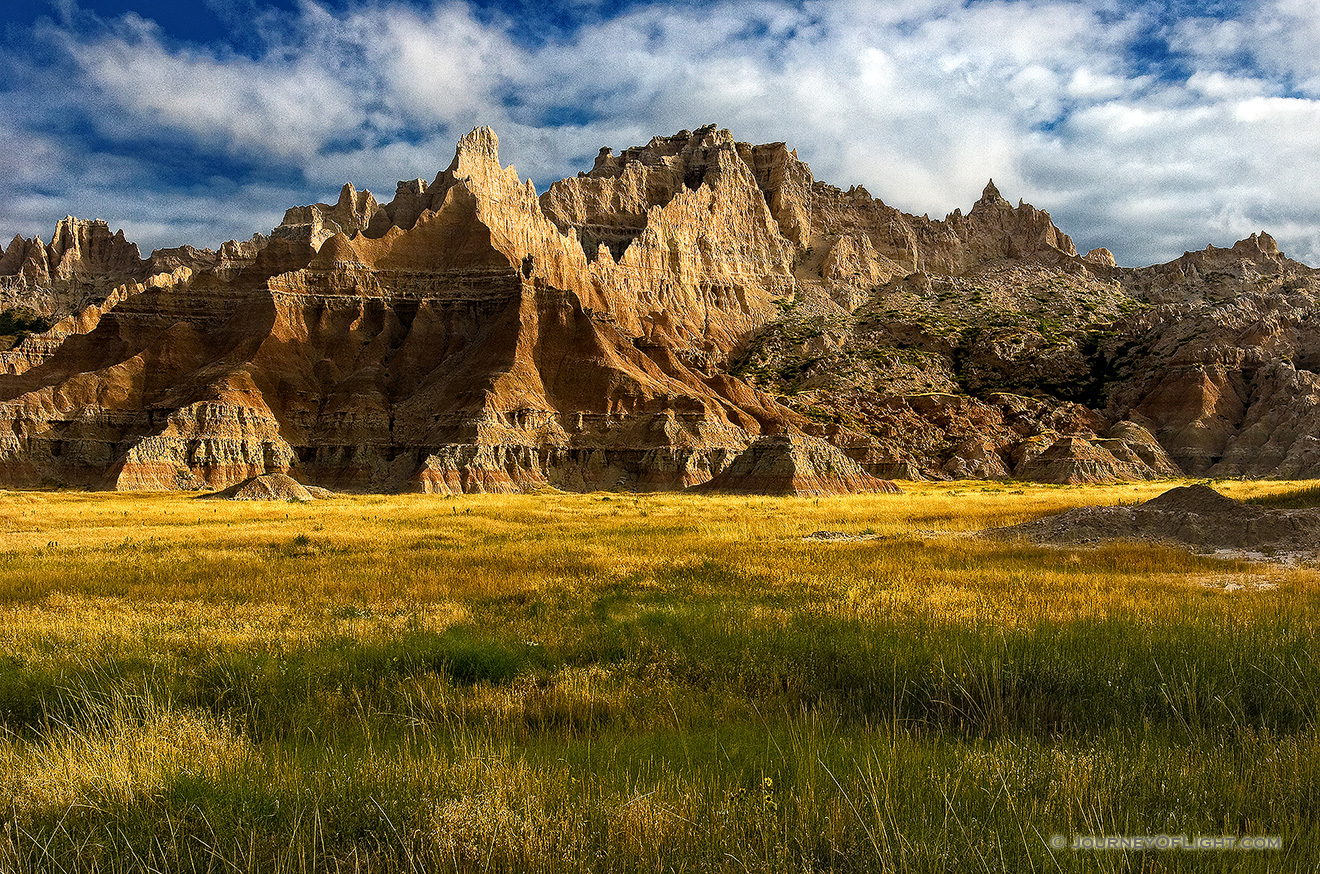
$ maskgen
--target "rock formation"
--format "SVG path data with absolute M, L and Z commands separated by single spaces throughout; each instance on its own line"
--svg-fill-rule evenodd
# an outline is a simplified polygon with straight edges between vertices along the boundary
M 0 256 L 0 276 L 13 278 L 34 286 L 61 280 L 81 278 L 90 279 L 106 276 L 137 276 L 144 267 L 137 245 L 126 241 L 122 230 L 112 235 L 104 221 L 84 221 L 68 216 L 58 223 L 49 246 L 38 237 L 29 241 L 17 235 Z
M 56 323 L 45 332 L 15 332 L 0 357 L 0 484 L 133 489 L 220 489 L 273 473 L 340 490 L 463 492 L 537 489 L 680 489 L 815 494 L 887 489 L 887 478 L 1010 477 L 1069 482 L 1211 474 L 1315 476 L 1320 463 L 1320 352 L 1308 327 L 1320 287 L 1315 271 L 1284 258 L 1265 234 L 1148 269 L 1119 268 L 1104 248 L 1081 255 L 1043 210 L 1006 201 L 991 181 L 971 209 L 939 220 L 904 215 L 857 186 L 846 191 L 823 183 L 782 143 L 752 146 L 711 125 L 598 157 L 590 170 L 540 193 L 499 162 L 497 137 L 484 127 L 462 138 L 452 163 L 432 180 L 403 181 L 387 204 L 346 184 L 335 202 L 292 208 L 273 232 L 218 249 L 160 249 L 148 259 L 102 222 L 61 221 L 50 244 L 16 238 L 0 257 L 3 312 L 21 306 Z
M 0 383 L 0 477 L 12 484 L 64 483 L 107 488 L 217 488 L 269 472 L 297 471 L 306 481 L 359 490 L 475 491 L 540 487 L 670 489 L 705 483 L 764 434 L 802 435 L 813 423 L 718 369 L 730 349 L 774 314 L 773 296 L 789 292 L 792 255 L 732 138 L 713 129 L 692 137 L 709 163 L 703 183 L 679 186 L 645 216 L 642 231 L 617 261 L 606 249 L 586 252 L 574 227 L 564 232 L 546 216 L 533 189 L 499 164 L 495 134 L 480 128 L 460 142 L 454 162 L 431 183 L 402 184 L 394 201 L 384 207 L 346 187 L 337 203 L 291 210 L 285 224 L 244 251 L 235 243 L 216 253 L 186 249 L 157 254 L 150 263 L 173 271 L 122 286 L 104 306 L 91 306 L 5 355 Z M 851 487 L 884 487 L 862 474 Z
M 104 221 L 84 221 L 68 216 L 58 222 L 48 245 L 39 236 L 29 240 L 17 235 L 0 252 L 0 313 L 21 307 L 43 316 L 62 318 L 93 302 L 102 301 L 117 284 L 148 276 L 147 263 L 142 260 L 137 245 L 126 240 L 122 230 L 112 234 Z
M 893 484 L 870 476 L 854 461 L 827 441 L 802 435 L 781 434 L 758 437 L 722 471 L 707 482 L 695 487 L 698 491 L 748 493 L 775 495 L 833 495 L 860 492 L 898 492 Z
M 275 230 L 274 235 L 281 238 L 305 240 L 314 248 L 319 250 L 325 242 L 337 234 L 351 236 L 361 233 L 373 232 L 372 236 L 380 236 L 390 225 L 391 217 L 369 191 L 358 193 L 352 184 L 345 184 L 335 206 L 319 203 L 304 207 L 295 207 L 287 210 L 281 225 Z

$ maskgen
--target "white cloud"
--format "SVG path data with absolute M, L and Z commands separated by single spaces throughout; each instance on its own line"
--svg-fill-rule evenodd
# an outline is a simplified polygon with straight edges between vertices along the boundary
M 1159 23 L 1140 8 L 1103 0 L 769 0 L 726 0 L 700 6 L 647 5 L 610 16 L 606 3 L 576 32 L 546 40 L 523 39 L 516 21 L 478 16 L 460 0 L 446 0 L 422 11 L 396 0 L 374 0 L 341 15 L 307 0 L 295 16 L 261 19 L 247 55 L 177 44 L 135 16 L 79 28 L 76 8 L 69 24 L 45 34 L 74 61 L 63 100 L 127 155 L 135 143 L 164 139 L 202 155 L 224 153 L 247 165 L 265 162 L 302 174 L 313 190 L 241 180 L 208 196 L 160 191 L 156 224 L 78 165 L 78 155 L 42 132 L 48 124 L 39 111 L 21 112 L 0 130 L 6 142 L 31 142 L 33 158 L 0 157 L 0 171 L 19 189 L 62 161 L 58 178 L 90 208 L 123 210 L 155 244 L 183 242 L 168 229 L 196 229 L 212 245 L 221 229 L 265 230 L 287 205 L 332 197 L 345 179 L 389 197 L 398 178 L 429 177 L 448 164 L 455 140 L 474 124 L 490 124 L 502 135 L 502 156 L 542 186 L 587 167 L 601 144 L 621 148 L 713 121 L 746 140 L 789 142 L 821 179 L 843 186 L 860 183 L 898 208 L 939 216 L 972 203 L 991 175 L 1009 198 L 1023 197 L 1048 210 L 1081 247 L 1110 246 L 1126 264 L 1166 260 L 1221 235 L 1269 228 L 1287 249 L 1319 256 L 1320 151 L 1313 146 L 1320 113 L 1320 26 L 1308 0 L 1277 0 L 1249 6 L 1238 20 L 1190 19 L 1163 29 L 1190 72 L 1186 80 L 1169 80 L 1144 69 L 1130 46 Z M 98 159 L 119 185 L 149 184 L 152 169 L 129 158 Z
M 1255 97 L 1272 92 L 1273 87 L 1267 80 L 1243 76 L 1233 76 L 1218 72 L 1197 71 L 1187 80 L 1186 87 L 1192 93 L 1211 100 L 1226 100 Z
M 57 142 L 48 137 L 14 124 L 14 120 L 0 113 L 0 143 L 4 144 L 0 151 L 0 177 L 11 186 L 25 186 L 39 185 L 54 179 L 60 167 L 69 157 Z
M 358 13 L 352 20 L 365 38 L 365 47 L 377 61 L 385 99 L 411 118 L 448 125 L 468 119 L 476 108 L 499 106 L 503 83 L 515 78 L 524 59 L 506 34 L 476 21 L 464 5 L 446 4 L 435 8 L 429 16 L 421 16 L 406 8 L 396 8 L 384 13 Z
M 1242 18 L 1221 21 L 1213 18 L 1198 18 L 1180 22 L 1173 30 L 1173 45 L 1194 59 L 1200 67 L 1214 70 L 1255 72 L 1286 84 L 1310 96 L 1320 97 L 1320 21 L 1313 0 L 1263 0 L 1245 5 Z
M 256 61 L 240 56 L 165 48 L 155 26 L 128 17 L 104 38 L 85 44 L 66 37 L 66 47 L 101 96 L 123 112 L 107 113 L 97 118 L 103 130 L 121 139 L 130 139 L 158 126 L 179 131 L 237 152 L 262 151 L 280 158 L 305 159 L 315 154 L 332 137 L 359 125 L 360 113 L 335 75 L 333 44 L 316 46 L 321 50 L 294 57 L 272 56 Z
M 1097 73 L 1088 67 L 1084 66 L 1073 71 L 1064 90 L 1067 97 L 1079 101 L 1102 101 L 1116 98 L 1132 88 L 1132 80 L 1111 74 Z

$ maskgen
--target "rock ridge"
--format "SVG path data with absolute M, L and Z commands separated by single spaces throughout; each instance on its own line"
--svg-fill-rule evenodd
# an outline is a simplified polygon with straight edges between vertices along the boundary
M 1266 233 L 1149 268 L 1120 268 L 1103 247 L 1081 255 L 1045 211 L 1006 199 L 991 179 L 971 208 L 937 220 L 903 214 L 856 185 L 846 190 L 822 183 L 785 143 L 752 145 L 710 124 L 623 150 L 602 149 L 590 169 L 538 191 L 501 162 L 495 131 L 478 127 L 458 141 L 453 160 L 431 180 L 402 180 L 387 203 L 346 183 L 334 202 L 292 207 L 273 231 L 212 250 L 181 246 L 148 257 L 105 223 L 63 219 L 49 243 L 16 237 L 0 256 L 3 311 L 40 314 L 51 327 L 14 333 L 0 357 L 0 484 L 130 489 L 222 489 L 271 474 L 341 491 L 511 491 L 537 488 L 738 491 L 804 495 L 890 489 L 890 478 L 1013 478 L 1065 483 L 1200 475 L 1317 476 L 1320 465 L 1320 350 L 1311 327 L 1320 286 L 1316 271 L 1285 257 Z

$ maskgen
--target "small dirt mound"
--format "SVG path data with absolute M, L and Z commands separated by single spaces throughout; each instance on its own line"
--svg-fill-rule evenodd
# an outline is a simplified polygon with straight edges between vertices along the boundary
M 820 438 L 795 433 L 759 436 L 722 471 L 707 482 L 691 487 L 692 492 L 719 492 L 733 494 L 759 494 L 783 496 L 817 496 L 859 493 L 901 493 L 894 483 L 873 477 L 837 447 Z
M 332 495 L 329 491 L 315 487 L 307 488 L 286 474 L 273 473 L 260 475 L 218 492 L 203 497 L 213 499 L 281 501 L 293 500 L 308 501 Z
M 1142 504 L 1143 508 L 1165 512 L 1219 515 L 1256 515 L 1257 510 L 1251 506 L 1228 497 L 1205 485 L 1196 484 L 1190 486 L 1174 488 Z
M 1170 543 L 1202 552 L 1241 550 L 1270 555 L 1314 556 L 1320 548 L 1320 510 L 1271 510 L 1236 501 L 1202 485 L 1175 488 L 1137 506 L 1084 507 L 1010 527 L 986 530 L 982 535 L 1000 539 L 1021 538 L 1049 545 L 1077 545 L 1116 540 L 1134 540 Z

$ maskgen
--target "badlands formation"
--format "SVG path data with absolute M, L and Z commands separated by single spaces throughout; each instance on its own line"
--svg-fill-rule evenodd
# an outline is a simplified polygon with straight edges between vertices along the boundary
M 604 148 L 590 171 L 537 192 L 499 162 L 496 135 L 483 127 L 462 138 L 452 164 L 432 181 L 403 181 L 387 204 L 346 184 L 336 203 L 293 208 L 270 234 L 208 250 L 162 249 L 147 257 L 104 223 L 63 219 L 49 243 L 16 237 L 0 257 L 0 404 L 0 485 L 138 489 L 224 489 L 270 473 L 333 490 L 459 492 L 561 489 L 702 490 L 798 494 L 891 489 L 890 479 L 971 477 L 1073 482 L 1197 475 L 1320 476 L 1320 333 L 1314 329 L 1320 274 L 1283 256 L 1266 234 L 1143 269 L 1120 268 L 1103 248 L 1082 256 L 1043 210 L 1007 202 L 991 183 L 970 211 L 935 220 L 902 214 L 864 191 L 823 185 L 783 143 L 751 146 L 710 125 L 615 154 Z

